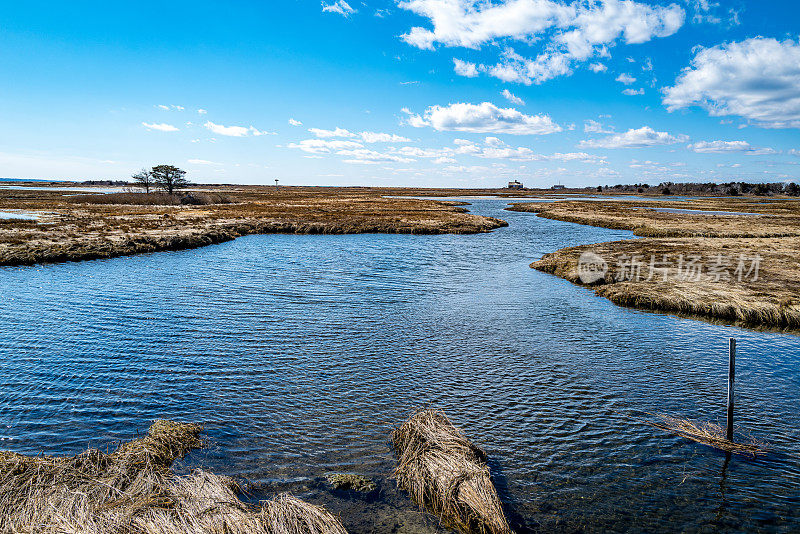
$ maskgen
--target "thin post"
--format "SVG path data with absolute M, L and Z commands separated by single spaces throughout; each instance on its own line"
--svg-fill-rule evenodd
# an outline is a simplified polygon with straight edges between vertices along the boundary
M 727 411 L 727 428 L 726 439 L 729 441 L 733 441 L 733 424 L 734 402 L 734 390 L 735 370 L 736 340 L 733 338 L 729 338 L 729 361 Z

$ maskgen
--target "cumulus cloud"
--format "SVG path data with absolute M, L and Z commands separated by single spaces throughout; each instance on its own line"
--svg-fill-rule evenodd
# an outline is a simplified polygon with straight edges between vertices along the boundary
M 457 131 L 477 133 L 502 133 L 516 135 L 541 135 L 554 133 L 562 131 L 562 127 L 557 124 L 547 115 L 527 115 L 512 108 L 500 108 L 489 102 L 479 104 L 459 103 L 442 106 L 437 105 L 427 108 L 423 115 L 414 114 L 406 109 L 404 110 L 409 116 L 407 120 L 408 124 L 415 127 L 430 127 L 439 131 Z
M 411 142 L 408 138 L 394 134 L 372 132 L 364 131 L 359 134 L 363 141 L 367 143 L 394 143 Z
M 406 146 L 391 150 L 391 153 L 413 158 L 430 159 L 437 163 L 452 163 L 457 155 L 467 155 L 483 159 L 506 160 L 522 162 L 529 161 L 576 161 L 586 163 L 602 164 L 606 163 L 605 157 L 591 155 L 584 152 L 574 153 L 539 154 L 528 147 L 510 147 L 497 137 L 490 136 L 485 138 L 483 144 L 461 139 L 454 140 L 455 147 L 431 148 L 423 148 Z
M 647 126 L 636 129 L 630 129 L 626 132 L 613 135 L 600 139 L 582 141 L 579 146 L 587 148 L 605 148 L 609 149 L 622 148 L 639 148 L 660 145 L 667 145 L 685 141 L 689 138 L 684 135 L 675 136 L 665 132 L 658 132 Z
M 207 114 L 207 110 L 203 109 L 198 109 L 197 112 L 198 114 L 203 115 Z
M 349 17 L 351 14 L 356 13 L 356 10 L 349 5 L 345 0 L 337 0 L 331 4 L 322 3 L 322 12 L 336 13 L 346 17 Z
M 596 73 L 603 72 L 605 72 L 607 69 L 606 65 L 599 63 L 593 63 L 589 65 L 589 69 Z
M 508 89 L 504 89 L 501 94 L 511 103 L 517 105 L 525 105 L 524 100 L 513 94 Z
M 697 153 L 743 153 L 751 155 L 763 155 L 776 153 L 775 149 L 754 147 L 745 141 L 728 141 L 716 140 L 714 141 L 702 141 L 688 145 L 689 149 Z
M 645 92 L 643 88 L 639 88 L 637 91 L 637 89 L 627 88 L 622 91 L 623 94 L 629 96 L 643 95 Z
M 473 78 L 478 76 L 478 70 L 476 64 L 460 60 L 461 59 L 453 58 L 454 66 L 454 72 L 461 76 Z
M 398 3 L 400 8 L 408 10 L 428 19 L 433 28 L 413 27 L 400 38 L 416 48 L 433 50 L 437 44 L 449 47 L 462 47 L 478 49 L 484 44 L 507 41 L 531 42 L 540 39 L 543 44 L 541 53 L 533 58 L 525 58 L 513 52 L 504 54 L 500 62 L 494 65 L 476 67 L 502 80 L 528 84 L 541 83 L 556 76 L 570 74 L 574 63 L 609 55 L 608 50 L 620 41 L 629 44 L 643 43 L 657 37 L 665 37 L 673 34 L 684 24 L 685 12 L 679 5 L 653 6 L 631 0 L 601 0 L 592 2 L 574 1 L 570 3 L 552 0 L 503 0 L 499 2 L 486 2 L 482 0 L 405 0 Z
M 800 43 L 790 40 L 780 41 L 770 38 L 757 37 L 743 41 L 718 45 L 713 47 L 700 49 L 692 60 L 690 66 L 684 69 L 673 86 L 665 89 L 663 101 L 669 111 L 700 105 L 712 116 L 723 116 L 734 115 L 743 117 L 762 127 L 769 128 L 800 128 Z
M 368 164 L 391 163 L 404 163 L 416 161 L 413 159 L 390 153 L 384 153 L 362 148 L 363 149 L 350 149 L 337 151 L 337 155 L 345 157 L 344 162 L 354 164 Z
M 142 125 L 149 130 L 156 130 L 164 132 L 172 132 L 179 131 L 179 129 L 172 125 L 164 123 L 151 123 L 141 122 Z
M 356 137 L 356 134 L 344 129 L 338 127 L 333 130 L 328 130 L 316 128 L 310 128 L 308 131 L 315 135 L 316 137 L 321 138 L 332 138 L 336 137 L 343 138 L 349 138 Z
M 270 132 L 258 130 L 252 126 L 248 127 L 238 126 L 226 126 L 207 121 L 204 125 L 207 129 L 216 134 L 231 137 L 242 137 L 266 135 L 270 134 Z
M 636 82 L 636 78 L 627 73 L 623 73 L 618 76 L 615 80 L 626 85 L 630 85 L 635 82 Z
M 302 126 L 303 123 L 301 121 L 293 119 L 294 118 L 289 118 L 288 123 L 289 125 L 294 126 Z
M 592 133 L 609 134 L 614 133 L 614 128 L 605 128 L 600 122 L 593 120 L 586 120 L 584 126 L 584 133 Z
M 309 139 L 294 143 L 289 143 L 288 148 L 298 149 L 310 154 L 329 153 L 339 150 L 352 150 L 364 148 L 363 144 L 352 141 L 336 140 L 314 139 Z

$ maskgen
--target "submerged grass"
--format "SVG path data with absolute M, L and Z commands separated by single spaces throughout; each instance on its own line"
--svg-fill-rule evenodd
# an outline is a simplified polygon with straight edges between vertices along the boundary
M 155 421 L 145 437 L 123 444 L 109 454 L 93 449 L 73 457 L 27 456 L 9 452 L 0 452 L 0 532 L 41 534 L 84 533 L 157 534 L 165 533 L 286 534 L 342 534 L 346 532 L 339 520 L 323 509 L 287 495 L 280 495 L 257 509 L 247 506 L 236 497 L 237 486 L 232 479 L 197 470 L 186 476 L 176 476 L 170 469 L 172 462 L 203 443 L 200 437 L 202 426 L 168 421 Z
M 400 427 L 391 432 L 391 440 L 398 459 L 398 465 L 394 474 L 400 488 L 408 491 L 413 501 L 437 517 L 446 526 L 461 533 L 510 534 L 511 530 L 505 517 L 495 488 L 491 480 L 486 455 L 481 449 L 474 445 L 453 425 L 441 410 L 423 410 L 416 413 Z
M 366 477 L 361 475 L 344 473 L 336 473 L 327 475 L 326 474 L 326 479 L 336 490 L 351 490 L 365 493 L 369 493 L 377 489 L 377 485 L 373 481 Z

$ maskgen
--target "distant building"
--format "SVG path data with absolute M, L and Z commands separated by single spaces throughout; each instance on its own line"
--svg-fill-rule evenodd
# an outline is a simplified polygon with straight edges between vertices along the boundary
M 565 189 L 565 186 L 560 184 L 555 184 L 557 185 L 553 185 L 551 189 L 554 190 L 561 190 Z
M 523 189 L 524 187 L 522 183 L 516 180 L 508 183 L 508 188 L 511 189 Z

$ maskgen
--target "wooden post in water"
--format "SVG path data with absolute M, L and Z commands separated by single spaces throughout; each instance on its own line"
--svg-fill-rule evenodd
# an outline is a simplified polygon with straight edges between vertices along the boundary
M 736 340 L 733 338 L 729 338 L 729 366 L 728 381 L 727 426 L 726 439 L 729 441 L 733 441 L 733 423 L 734 401 L 735 360 L 736 352 Z

